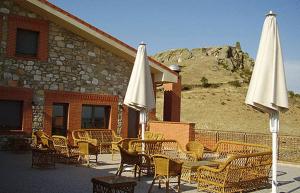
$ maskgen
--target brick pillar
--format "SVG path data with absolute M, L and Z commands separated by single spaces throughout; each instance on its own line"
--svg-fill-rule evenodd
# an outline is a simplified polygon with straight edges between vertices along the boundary
M 170 83 L 164 84 L 164 100 L 163 119 L 165 121 L 180 122 L 180 118 L 181 102 L 181 76 L 178 76 L 178 82 L 176 83 Z

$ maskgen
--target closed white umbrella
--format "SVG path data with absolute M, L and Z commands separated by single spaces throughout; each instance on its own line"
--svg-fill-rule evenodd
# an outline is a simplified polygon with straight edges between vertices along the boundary
M 254 68 L 248 90 L 247 96 L 245 102 L 255 108 L 269 114 L 270 120 L 270 130 L 272 134 L 272 183 L 272 193 L 277 193 L 277 165 L 278 143 L 279 121 L 279 112 L 283 112 L 288 110 L 288 94 L 286 84 L 284 68 L 278 28 L 275 14 L 271 11 L 266 16 L 262 32 L 258 51 Z
M 145 128 L 147 121 L 147 114 L 151 109 L 155 108 L 155 100 L 154 96 L 152 80 L 149 63 L 146 50 L 146 45 L 143 43 L 141 43 L 138 48 L 133 68 L 131 75 L 126 93 L 124 100 L 124 104 L 139 111 L 140 111 L 140 122 L 142 125 L 142 139 L 144 139 Z

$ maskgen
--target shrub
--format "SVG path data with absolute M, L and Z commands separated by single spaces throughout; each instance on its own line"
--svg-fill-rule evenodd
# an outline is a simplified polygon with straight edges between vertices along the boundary
M 202 77 L 201 80 L 201 82 L 202 86 L 206 88 L 209 87 L 208 79 L 206 77 Z
M 235 87 L 241 87 L 241 84 L 239 80 L 233 80 L 235 81 L 230 81 L 229 84 Z
M 294 98 L 295 94 L 293 91 L 288 91 L 288 94 L 290 98 Z

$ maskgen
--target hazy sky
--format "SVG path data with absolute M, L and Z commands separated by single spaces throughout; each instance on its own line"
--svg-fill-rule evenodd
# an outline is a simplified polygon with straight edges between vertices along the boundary
M 277 19 L 279 26 L 281 42 L 285 65 L 288 89 L 300 93 L 300 0 L 194 0 L 85 0 L 49 0 L 49 1 L 117 38 L 131 46 L 136 48 L 141 41 L 146 42 L 149 55 L 165 50 L 173 48 L 192 48 L 216 46 L 229 45 L 235 45 L 236 40 L 240 42 L 243 50 L 249 53 L 251 57 L 255 59 L 265 15 L 270 10 L 278 14 Z

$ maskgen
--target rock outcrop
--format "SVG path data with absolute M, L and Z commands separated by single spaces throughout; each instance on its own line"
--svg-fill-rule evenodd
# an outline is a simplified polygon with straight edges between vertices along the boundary
M 222 82 L 221 83 L 239 80 L 238 81 L 242 82 L 249 82 L 254 64 L 254 61 L 247 53 L 242 51 L 241 47 L 238 41 L 235 46 L 223 46 L 219 47 L 199 48 L 195 48 L 190 50 L 185 48 L 181 49 L 175 49 L 169 50 L 155 54 L 153 57 L 157 60 L 167 65 L 174 63 L 176 63 L 183 67 L 183 73 L 189 71 L 192 67 L 191 73 L 196 72 L 195 68 L 199 69 L 203 72 L 207 72 L 206 76 L 204 73 L 202 77 L 209 76 L 209 71 L 220 72 L 215 74 L 215 76 L 220 76 L 224 75 L 229 76 L 222 81 L 222 77 L 218 78 L 214 77 L 206 77 L 209 79 L 213 80 L 214 83 Z M 195 84 L 195 81 L 191 81 L 190 84 Z M 189 84 L 187 81 L 184 83 Z M 201 79 L 201 77 L 198 78 Z

